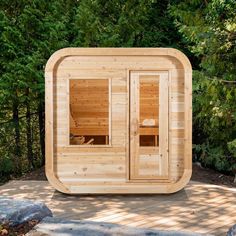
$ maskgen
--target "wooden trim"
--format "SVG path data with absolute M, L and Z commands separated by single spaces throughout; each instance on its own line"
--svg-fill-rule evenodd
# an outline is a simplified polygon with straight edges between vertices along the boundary
M 172 83 L 171 70 L 168 70 L 168 78 L 169 88 L 168 93 L 169 91 L 169 102 L 168 107 L 169 105 L 168 112 L 168 122 L 169 126 L 168 137 L 169 142 L 171 138 L 171 130 L 170 126 L 172 119 L 172 113 L 170 109 L 171 109 L 171 100 L 172 94 L 171 85 Z M 168 178 L 170 178 L 170 172 L 171 168 L 170 164 L 171 162 L 170 158 L 172 155 L 172 150 L 170 145 L 169 143 L 168 153 L 169 159 L 168 163 L 169 173 L 168 172 L 169 176 Z
M 108 146 L 111 147 L 112 147 L 112 78 L 108 78 L 109 82 L 109 92 L 108 90 L 109 96 L 108 94 L 109 98 L 109 103 L 108 101 L 109 107 L 109 125 L 108 123 L 109 127 L 108 126 L 109 130 L 109 142 Z
M 160 76 L 159 83 L 159 99 L 160 105 L 159 103 L 160 109 L 159 120 L 159 132 L 160 142 L 159 146 L 160 150 L 160 158 L 168 161 L 165 163 L 164 167 L 163 165 L 164 170 L 162 169 L 160 170 L 161 174 L 165 173 L 167 173 L 169 177 L 169 170 L 170 172 L 169 165 L 169 154 L 168 156 L 169 150 L 169 139 L 168 135 L 169 131 L 169 124 L 168 120 L 169 114 L 169 99 L 170 101 L 169 92 L 169 80 L 168 72 L 164 75 Z M 161 122 L 162 125 L 160 125 Z
M 54 139 L 53 135 L 54 131 L 53 124 L 54 126 L 53 120 L 54 122 L 53 116 L 54 118 L 53 101 L 53 72 L 46 72 L 45 75 L 45 128 L 45 150 L 46 158 L 45 163 L 46 165 L 45 170 L 47 178 L 51 185 L 55 187 L 58 190 L 64 193 L 70 193 L 70 190 L 63 185 L 59 180 L 55 174 L 54 167 Z
M 67 89 L 66 87 L 67 92 L 66 94 L 67 110 L 67 135 L 66 133 L 67 137 L 67 146 L 70 146 L 70 116 L 72 116 L 71 112 L 70 111 L 70 79 L 68 79 L 66 83 L 67 85 Z
M 72 48 L 64 48 L 57 51 L 50 57 L 46 65 L 45 71 L 47 72 L 49 71 L 53 71 L 56 64 L 60 61 L 65 57 L 72 56 L 101 56 L 99 55 L 108 56 L 165 56 L 167 55 L 175 58 L 179 60 L 182 64 L 186 72 L 191 72 L 192 68 L 190 62 L 186 56 L 180 51 L 176 49 L 172 48 L 76 48 L 70 47 Z
M 67 119 L 68 123 L 67 128 L 68 126 L 67 145 L 68 147 L 72 147 L 76 146 L 81 148 L 92 147 L 90 148 L 103 147 L 112 147 L 112 108 L 111 104 L 112 100 L 112 78 L 108 77 L 104 78 L 105 77 L 88 77 L 82 76 L 84 77 L 70 77 L 67 81 L 67 105 L 68 103 L 67 110 Z M 70 144 L 70 136 L 69 138 L 70 130 L 70 106 L 69 108 L 70 100 L 70 80 L 86 80 L 88 79 L 92 79 L 103 80 L 107 79 L 108 81 L 108 93 L 109 119 L 108 127 L 109 129 L 109 144 L 101 145 L 76 145 Z
M 130 182 L 129 181 L 131 177 L 130 176 L 130 71 L 131 70 L 127 69 L 126 74 L 126 85 L 127 83 L 126 89 L 127 87 L 126 96 L 126 102 L 127 100 L 126 108 L 127 112 L 126 113 L 126 146 L 125 144 L 126 152 L 126 159 L 125 163 L 126 167 L 126 182 Z
M 138 110 L 137 112 L 138 105 L 136 104 L 138 95 L 136 94 L 138 91 L 138 87 L 139 79 L 138 74 L 137 74 L 130 72 L 129 78 L 130 82 L 130 92 L 129 90 L 130 96 L 130 137 L 129 135 L 130 142 L 129 147 L 130 145 L 130 179 L 134 179 L 136 178 L 138 174 L 137 172 L 138 168 L 137 163 L 137 159 L 136 157 L 138 156 L 137 151 L 139 147 L 138 131 L 137 126 L 137 121 L 136 120 L 139 114 Z M 132 75 L 132 80 L 131 78 Z

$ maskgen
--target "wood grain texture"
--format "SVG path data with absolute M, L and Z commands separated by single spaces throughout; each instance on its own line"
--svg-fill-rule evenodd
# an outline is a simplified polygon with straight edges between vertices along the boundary
M 45 71 L 46 88 L 46 173 L 51 184 L 60 191 L 67 193 L 169 193 L 178 191 L 189 181 L 191 174 L 191 156 L 192 88 L 192 74 L 191 66 L 186 56 L 176 49 L 151 48 L 67 48 L 55 52 L 48 61 Z M 138 150 L 130 149 L 133 144 L 132 132 L 136 130 L 137 124 L 132 122 L 133 109 L 131 105 L 130 92 L 132 84 L 130 77 L 132 71 L 142 74 L 157 73 L 159 77 L 164 77 L 168 74 L 158 94 L 160 106 L 159 112 L 167 114 L 158 116 L 155 122 L 161 123 L 164 128 L 154 130 L 160 136 L 158 152 L 167 153 L 162 156 L 154 153 L 148 162 L 143 161 L 151 153 L 144 151 L 141 155 L 140 163 L 142 175 L 147 177 L 137 181 L 132 179 L 132 167 L 137 172 L 138 167 L 133 158 Z M 70 92 L 69 87 L 69 81 L 76 80 L 84 81 L 90 79 L 94 89 L 90 95 L 90 99 L 95 99 L 89 110 L 97 111 L 97 106 L 103 103 L 98 101 L 96 91 L 105 92 L 97 84 L 93 84 L 93 80 L 108 78 L 110 82 L 109 93 L 110 113 L 104 120 L 104 111 L 100 109 L 98 117 L 100 125 L 105 124 L 99 133 L 107 132 L 107 118 L 109 122 L 109 129 L 107 137 L 109 137 L 109 145 L 69 145 L 71 115 L 69 111 Z M 74 106 L 80 108 L 81 112 L 80 121 L 90 127 L 90 134 L 95 133 L 97 123 L 93 120 L 88 119 L 86 112 L 86 97 L 89 92 L 81 91 L 81 96 L 74 96 Z M 151 101 L 143 101 L 142 115 L 148 114 L 148 105 Z M 143 135 L 150 135 L 154 131 L 143 128 L 140 132 Z M 80 98 L 80 105 L 75 104 Z M 154 174 L 159 168 L 159 174 Z M 150 92 L 155 93 L 155 88 Z M 87 94 L 83 98 L 83 93 Z
M 68 196 L 57 191 L 45 181 L 13 180 L 0 187 L 0 192 L 1 196 L 11 197 L 15 199 L 38 201 L 44 202 L 53 212 L 53 216 L 67 219 L 88 221 L 107 222 L 136 227 L 145 228 L 154 228 L 162 230 L 189 231 L 190 234 L 199 233 L 220 236 L 225 235 L 228 230 L 236 221 L 236 216 L 235 212 L 236 208 L 236 188 L 215 185 L 191 181 L 183 190 L 175 194 L 165 195 L 161 194 L 139 195 L 90 195 L 78 195 Z M 77 184 L 78 188 L 82 185 L 92 186 L 97 184 L 94 180 L 88 179 L 79 185 L 74 181 L 67 178 L 64 184 Z M 120 180 L 113 178 L 113 184 L 119 184 Z M 152 189 L 152 184 L 148 187 Z

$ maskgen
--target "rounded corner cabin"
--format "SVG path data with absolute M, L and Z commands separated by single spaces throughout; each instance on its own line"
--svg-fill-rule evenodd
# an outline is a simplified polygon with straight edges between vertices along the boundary
M 185 55 L 176 49 L 164 48 L 65 48 L 54 53 L 49 59 L 45 69 L 46 85 L 46 174 L 49 181 L 57 190 L 66 193 L 120 193 L 124 194 L 135 193 L 171 193 L 182 189 L 188 182 L 191 176 L 192 166 L 192 149 L 191 145 L 192 129 L 192 87 L 192 71 L 190 62 Z

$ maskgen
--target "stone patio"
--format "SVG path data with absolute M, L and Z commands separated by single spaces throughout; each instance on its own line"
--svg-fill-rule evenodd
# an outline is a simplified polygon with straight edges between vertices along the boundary
M 185 189 L 177 193 L 169 195 L 65 195 L 54 190 L 47 181 L 12 181 L 0 187 L 0 195 L 13 197 L 17 199 L 28 199 L 42 201 L 52 210 L 54 216 L 74 220 L 86 220 L 96 222 L 114 223 L 133 227 L 166 230 L 179 230 L 189 232 L 218 235 L 225 235 L 229 228 L 236 223 L 236 188 L 231 188 L 196 182 L 190 182 Z

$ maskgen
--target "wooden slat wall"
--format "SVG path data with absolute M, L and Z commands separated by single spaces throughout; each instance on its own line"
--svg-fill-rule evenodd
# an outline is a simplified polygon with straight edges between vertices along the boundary
M 140 78 L 140 122 L 142 123 L 144 119 L 151 119 L 155 120 L 155 125 L 157 125 L 159 121 L 158 122 L 159 114 L 159 106 L 158 108 L 159 100 L 159 84 L 158 80 L 153 79 L 153 76 L 147 76 L 141 75 Z
M 68 56 L 58 65 L 56 73 L 56 79 L 54 83 L 54 107 L 56 108 L 54 112 L 54 134 L 55 140 L 54 163 L 56 167 L 56 173 L 60 180 L 69 187 L 89 183 L 94 183 L 101 182 L 107 184 L 112 183 L 122 185 L 127 185 L 127 171 L 128 155 L 129 145 L 127 124 L 128 114 L 128 85 L 127 70 L 169 70 L 171 75 L 170 82 L 170 108 L 169 153 L 170 182 L 175 182 L 182 176 L 183 172 L 184 146 L 183 142 L 184 138 L 184 71 L 182 66 L 177 59 L 167 56 Z M 111 92 L 112 90 L 111 101 L 112 112 L 111 117 L 111 147 L 87 148 L 68 147 L 69 137 L 69 121 L 68 80 L 76 78 L 94 78 L 111 78 Z

